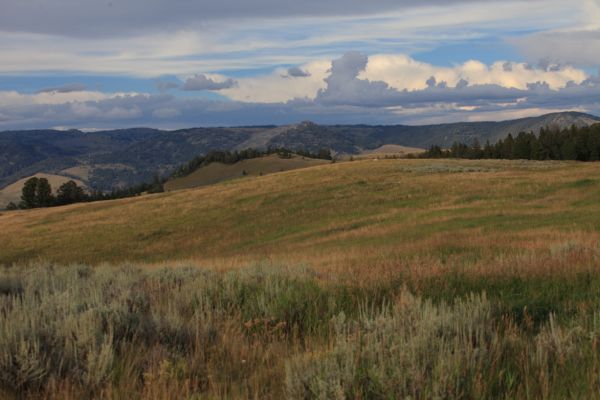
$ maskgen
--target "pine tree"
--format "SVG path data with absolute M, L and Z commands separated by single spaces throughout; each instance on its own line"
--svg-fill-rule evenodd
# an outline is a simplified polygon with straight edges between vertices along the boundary
M 513 135 L 509 133 L 507 137 L 504 141 L 502 150 L 502 154 L 501 158 L 510 159 L 514 159 L 514 140 Z
M 63 205 L 75 203 L 85 201 L 86 197 L 84 190 L 76 184 L 73 180 L 69 180 L 60 186 L 57 192 L 56 200 L 57 204 Z
M 36 202 L 38 207 L 48 207 L 52 205 L 54 201 L 52 194 L 52 190 L 50 184 L 46 178 L 39 178 L 37 182 L 36 189 Z
M 528 135 L 524 132 L 520 132 L 515 140 L 514 144 L 513 153 L 513 157 L 516 159 L 531 159 L 531 150 L 530 139 Z
M 22 191 L 20 207 L 24 209 L 29 209 L 37 207 L 37 200 L 36 191 L 39 179 L 36 177 L 32 177 L 25 182 Z

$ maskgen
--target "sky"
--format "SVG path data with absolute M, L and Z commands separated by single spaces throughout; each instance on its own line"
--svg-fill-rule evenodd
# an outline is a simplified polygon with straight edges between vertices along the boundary
M 280 125 L 308 120 L 326 124 L 418 124 L 509 119 L 567 110 L 600 114 L 600 0 L 303 0 L 35 0 L 0 0 L 0 130 L 52 128 L 94 130 L 142 126 L 170 129 L 203 126 Z

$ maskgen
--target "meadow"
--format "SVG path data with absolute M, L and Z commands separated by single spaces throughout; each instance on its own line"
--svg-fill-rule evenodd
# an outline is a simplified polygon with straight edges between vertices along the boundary
M 596 163 L 483 160 L 364 160 L 326 165 L 221 183 L 207 187 L 91 204 L 2 213 L 0 219 L 0 387 L 5 398 L 190 398 L 323 399 L 462 398 L 575 399 L 600 397 L 600 165 Z

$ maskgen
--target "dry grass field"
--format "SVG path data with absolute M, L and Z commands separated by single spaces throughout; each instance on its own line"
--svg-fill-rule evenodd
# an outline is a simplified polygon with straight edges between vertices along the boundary
M 215 399 L 350 399 L 431 398 L 571 399 L 600 398 L 600 163 L 389 159 L 344 162 L 219 183 L 213 186 L 120 200 L 25 211 L 3 212 L 0 219 L 0 320 L 0 398 Z

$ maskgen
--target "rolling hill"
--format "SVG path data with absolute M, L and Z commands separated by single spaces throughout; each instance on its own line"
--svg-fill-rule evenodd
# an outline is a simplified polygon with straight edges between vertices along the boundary
M 246 178 L 297 169 L 326 164 L 331 162 L 325 160 L 302 157 L 295 155 L 290 158 L 282 158 L 276 154 L 272 155 L 240 161 L 234 164 L 226 164 L 215 162 L 209 164 L 198 169 L 189 175 L 168 180 L 164 185 L 166 191 L 180 190 L 209 185 L 228 180 Z
M 194 189 L 126 199 L 26 211 L 5 212 L 0 217 L 0 263 L 24 262 L 39 257 L 62 263 L 79 262 L 128 261 L 151 262 L 179 259 L 232 262 L 268 259 L 316 266 L 345 268 L 415 256 L 442 258 L 465 252 L 481 258 L 494 257 L 499 248 L 527 251 L 546 249 L 569 240 L 599 240 L 600 212 L 597 199 L 600 195 L 600 181 L 594 178 L 600 173 L 599 163 L 509 161 L 503 160 L 399 160 L 369 160 L 329 164 L 226 182 Z
M 0 132 L 0 189 L 23 178 L 40 172 L 67 176 L 80 179 L 89 187 L 96 190 L 108 190 L 151 180 L 156 173 L 167 174 L 177 166 L 200 154 L 204 154 L 211 150 L 231 150 L 249 148 L 285 147 L 292 150 L 301 148 L 312 152 L 326 147 L 339 153 L 356 154 L 390 144 L 422 148 L 426 148 L 433 144 L 447 147 L 455 141 L 469 142 L 474 139 L 495 141 L 511 133 L 515 134 L 521 131 L 535 131 L 544 126 L 568 127 L 574 124 L 579 126 L 592 124 L 600 121 L 598 117 L 580 113 L 567 112 L 500 122 L 478 122 L 417 126 L 396 125 L 384 126 L 350 125 L 319 125 L 308 122 L 286 126 L 266 126 L 227 128 L 195 128 L 172 131 L 165 131 L 143 128 L 93 132 L 41 130 Z

